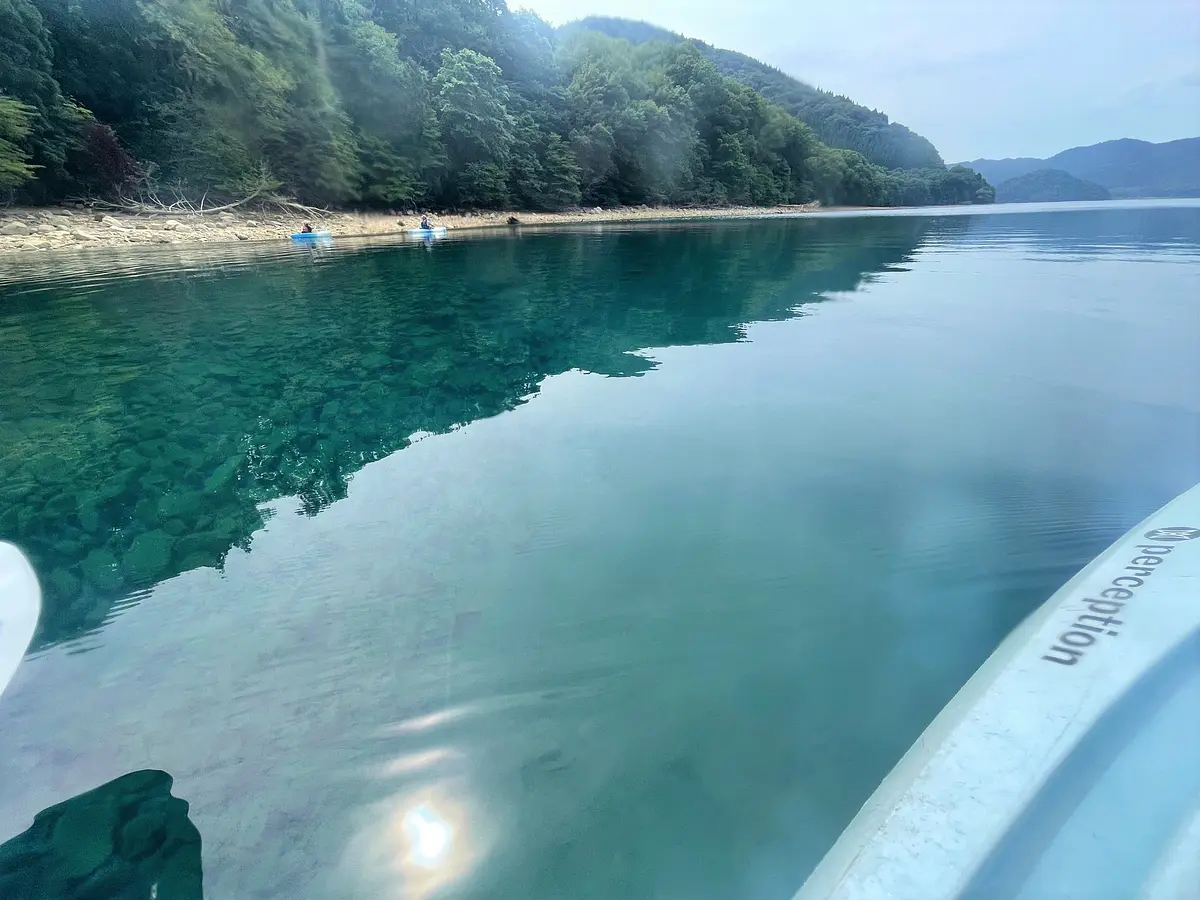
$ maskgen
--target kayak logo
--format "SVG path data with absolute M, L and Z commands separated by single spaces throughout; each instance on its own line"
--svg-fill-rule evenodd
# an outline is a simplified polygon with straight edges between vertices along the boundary
M 1096 596 L 1072 597 L 1062 608 L 1075 618 L 1041 659 L 1064 666 L 1074 666 L 1083 658 L 1088 649 L 1101 640 L 1118 637 L 1126 621 L 1115 616 L 1137 610 L 1139 591 L 1174 551 L 1173 543 L 1190 540 L 1200 536 L 1200 529 L 1180 526 L 1153 530 L 1145 534 L 1157 542 L 1136 545 L 1128 564 L 1105 587 L 1102 577 Z M 1084 603 L 1088 612 L 1078 612 Z
M 1200 528 L 1179 526 L 1166 528 L 1155 529 L 1145 534 L 1146 539 L 1165 542 L 1180 542 L 1200 538 Z

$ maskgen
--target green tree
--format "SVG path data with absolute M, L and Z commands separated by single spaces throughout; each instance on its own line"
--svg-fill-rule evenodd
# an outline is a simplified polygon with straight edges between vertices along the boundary
M 583 201 L 589 204 L 616 203 L 611 181 L 616 169 L 613 157 L 616 145 L 612 132 L 607 126 L 597 123 L 590 126 L 573 129 L 569 134 L 570 150 L 580 169 L 580 179 Z
M 0 0 L 0 94 L 21 102 L 28 108 L 30 162 L 38 169 L 40 195 L 49 190 L 66 190 L 69 186 L 66 164 L 68 154 L 82 144 L 82 127 L 91 118 L 87 111 L 64 96 L 53 72 L 53 45 L 41 13 L 29 0 Z
M 542 146 L 545 138 L 532 116 L 528 112 L 514 117 L 513 140 L 510 151 L 507 182 L 512 188 L 511 198 L 519 207 L 536 209 L 545 208 L 545 170 L 542 163 Z
M 447 157 L 450 188 L 445 198 L 469 206 L 503 205 L 508 196 L 506 173 L 514 143 L 516 123 L 507 110 L 508 90 L 502 79 L 502 72 L 493 60 L 470 49 L 457 51 L 444 50 L 434 82 L 437 116 Z
M 169 150 L 163 140 L 170 127 L 162 112 L 187 87 L 181 68 L 176 64 L 178 49 L 166 33 L 144 14 L 146 0 L 36 0 L 53 43 L 53 72 L 64 93 L 89 110 L 99 122 L 111 127 L 122 145 L 136 158 L 162 162 Z
M 438 119 L 446 148 L 453 163 L 464 165 L 470 162 L 506 163 L 513 141 L 515 124 L 506 107 L 508 90 L 503 81 L 502 72 L 493 60 L 469 49 L 456 51 L 444 50 L 435 81 Z
M 563 139 L 558 134 L 552 134 L 547 138 L 544 169 L 546 178 L 543 203 L 545 209 L 558 210 L 578 206 L 581 200 L 580 180 L 581 170 L 572 152 Z
M 490 162 L 469 162 L 458 175 L 456 183 L 456 195 L 459 203 L 469 208 L 504 208 L 509 200 L 508 186 L 504 171 L 498 164 Z
M 224 0 L 221 9 L 222 19 L 241 47 L 247 48 L 262 71 L 271 71 L 281 103 L 272 110 L 274 130 L 262 140 L 262 153 L 285 184 L 302 199 L 325 203 L 353 198 L 358 176 L 356 147 L 349 120 L 332 85 L 327 66 L 312 63 L 325 57 L 325 43 L 317 23 L 292 4 L 273 0 Z
M 402 155 L 396 147 L 383 139 L 371 134 L 361 134 L 358 139 L 360 176 L 360 184 L 357 190 L 358 196 L 369 205 L 411 207 L 419 205 L 427 193 L 417 166 L 413 159 Z
M 358 150 L 359 183 L 352 192 L 369 205 L 417 205 L 438 180 L 445 162 L 432 103 L 428 76 L 414 62 L 401 56 L 397 37 L 370 18 L 369 11 L 360 0 L 317 0 L 306 5 L 307 14 L 318 24 L 321 36 L 321 56 L 337 98 L 349 119 Z
M 0 191 L 8 191 L 23 184 L 34 175 L 35 169 L 29 162 L 30 154 L 24 145 L 31 132 L 30 122 L 33 111 L 29 106 L 10 98 L 0 97 Z
M 264 53 L 244 43 L 234 31 L 215 0 L 149 0 L 142 7 L 145 17 L 170 40 L 184 88 L 158 110 L 166 124 L 164 141 L 167 145 L 163 160 L 166 177 L 193 184 L 197 191 L 207 189 L 231 195 L 243 194 L 257 186 L 264 162 L 269 164 L 268 149 L 282 146 L 287 120 L 287 94 L 292 85 L 286 73 L 271 63 Z

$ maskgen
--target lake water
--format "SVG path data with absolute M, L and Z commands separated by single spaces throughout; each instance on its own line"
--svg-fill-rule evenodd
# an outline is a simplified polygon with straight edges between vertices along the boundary
M 194 900 L 223 898 L 789 899 L 882 777 L 1006 633 L 1096 553 L 1159 505 L 1200 480 L 1200 204 L 1185 201 L 959 215 L 832 216 L 650 227 L 611 226 L 420 244 L 129 256 L 105 273 L 0 266 L 0 536 L 25 548 L 45 582 L 45 611 L 30 654 L 0 702 L 0 842 L 0 888 L 59 877 L 76 895 Z M 26 835 L 35 813 L 67 801 Z

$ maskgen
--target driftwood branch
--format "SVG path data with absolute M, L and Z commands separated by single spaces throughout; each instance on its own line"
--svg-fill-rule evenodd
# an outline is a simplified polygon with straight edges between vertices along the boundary
M 329 215 L 331 211 L 328 207 L 316 207 L 300 203 L 290 198 L 258 190 L 238 200 L 212 207 L 205 207 L 207 191 L 198 206 L 183 198 L 167 204 L 155 194 L 147 193 L 142 201 L 125 198 L 116 201 L 109 201 L 90 198 L 77 201 L 82 202 L 93 208 L 151 217 L 180 215 L 201 216 L 217 214 L 246 206 L 255 202 L 263 209 L 273 208 L 284 212 L 297 213 L 319 218 Z
M 148 216 L 158 216 L 183 214 L 200 216 L 218 213 L 241 207 L 263 196 L 260 190 L 238 200 L 218 206 L 206 208 L 198 208 L 186 200 L 178 200 L 168 205 L 154 197 L 149 198 L 150 202 L 143 201 L 125 200 L 118 202 L 95 200 L 84 201 L 93 207 Z
M 331 211 L 327 208 L 309 206 L 297 202 L 291 199 L 272 195 L 264 199 L 263 205 L 277 208 L 283 211 L 298 212 L 310 215 L 314 217 L 320 217 L 328 215 Z
M 272 176 L 265 161 L 260 164 L 257 182 L 246 196 L 217 206 L 207 207 L 209 190 L 203 191 L 198 205 L 191 200 L 185 183 L 164 184 L 157 179 L 155 167 L 149 166 L 134 185 L 130 185 L 128 191 L 119 192 L 113 200 L 87 198 L 80 201 L 91 207 L 146 216 L 186 215 L 200 216 L 217 214 L 258 202 L 265 208 L 269 206 L 315 214 L 319 210 L 296 203 L 292 198 L 281 197 L 274 193 L 279 186 Z M 161 193 L 170 194 L 170 202 L 164 199 Z

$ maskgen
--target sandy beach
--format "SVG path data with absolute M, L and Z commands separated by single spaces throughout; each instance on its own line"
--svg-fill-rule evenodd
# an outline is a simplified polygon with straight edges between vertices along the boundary
M 64 251 L 135 245 L 166 245 L 280 241 L 301 229 L 307 219 L 303 214 L 240 210 L 209 214 L 169 214 L 143 215 L 83 208 L 54 207 L 35 209 L 11 209 L 0 212 L 0 255 L 46 251 Z M 702 208 L 639 207 L 577 210 L 557 213 L 509 211 L 431 215 L 433 223 L 455 231 L 510 227 L 509 218 L 516 218 L 520 225 L 537 225 L 665 221 L 705 218 L 757 217 L 815 211 L 816 204 L 805 206 Z M 396 235 L 419 224 L 420 214 L 390 215 L 383 213 L 321 212 L 307 217 L 316 230 L 329 232 L 336 237 L 362 237 Z

